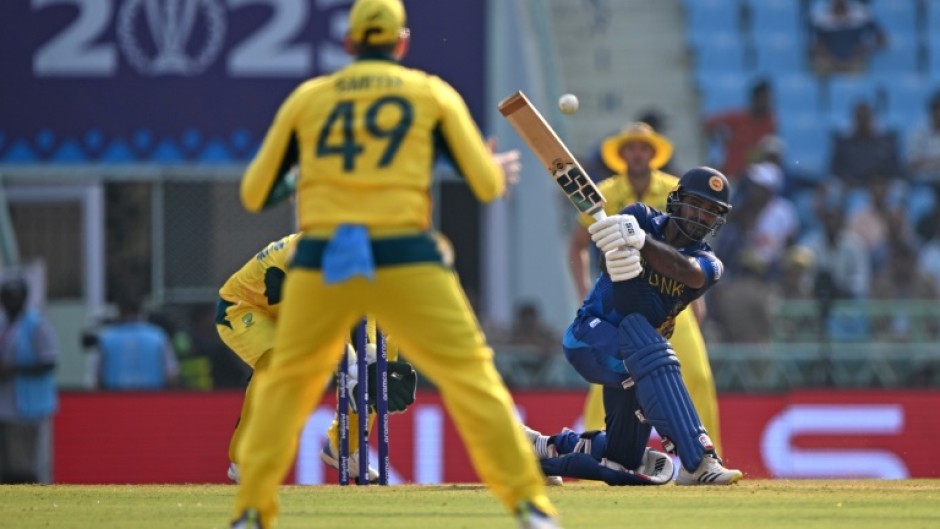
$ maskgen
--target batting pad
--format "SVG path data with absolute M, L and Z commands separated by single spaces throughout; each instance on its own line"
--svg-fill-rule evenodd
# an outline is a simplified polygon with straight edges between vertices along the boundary
M 619 328 L 620 338 L 619 351 L 626 367 L 634 380 L 638 399 L 645 418 L 663 435 L 667 436 L 675 445 L 683 466 L 691 472 L 695 471 L 706 451 L 714 450 L 698 416 L 681 376 L 679 361 L 668 342 L 639 314 L 631 314 L 622 321 Z
M 582 479 L 600 481 L 612 486 L 661 485 L 669 480 L 653 482 L 649 476 L 631 471 L 614 464 L 617 468 L 613 468 L 606 466 L 588 454 L 582 453 L 572 453 L 540 460 L 541 467 L 545 475 L 552 475 Z

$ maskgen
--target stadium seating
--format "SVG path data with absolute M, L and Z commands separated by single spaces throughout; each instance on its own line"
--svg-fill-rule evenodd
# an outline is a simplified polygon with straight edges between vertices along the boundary
M 928 99 L 937 85 L 927 77 L 914 73 L 902 74 L 881 77 L 875 76 L 876 81 L 884 88 L 887 99 L 887 113 L 885 117 L 886 123 L 900 131 L 904 131 L 911 126 L 923 120 L 926 116 Z
M 918 0 L 870 0 L 869 9 L 874 18 L 890 36 L 912 37 L 918 29 Z M 928 0 L 928 4 L 934 0 Z
M 926 50 L 926 69 L 929 74 L 934 75 L 940 75 L 940 25 L 938 29 L 933 32 L 928 33 L 925 44 Z M 936 9 L 940 12 L 940 6 Z
M 709 30 L 717 32 L 738 32 L 740 19 L 739 20 L 740 9 L 737 2 L 725 0 L 687 0 L 683 2 L 686 19 L 686 27 L 688 31 Z
M 820 94 L 821 90 L 820 85 L 816 78 L 805 71 L 791 72 L 770 76 L 774 89 L 774 93 L 776 112 L 782 119 L 786 119 L 788 115 L 793 113 L 800 114 L 810 113 L 817 114 L 823 107 Z
M 827 175 L 828 166 L 831 149 L 831 133 L 827 122 L 820 119 L 819 114 L 815 112 L 806 112 L 798 113 L 788 112 L 785 118 L 779 121 L 779 133 L 786 145 L 786 158 L 792 169 L 807 176 L 814 176 L 821 177 Z
M 806 26 L 800 11 L 799 0 L 746 0 L 745 4 L 747 8 L 750 32 L 755 38 L 770 33 L 785 33 L 797 37 L 805 30 Z
M 870 62 L 870 73 L 875 74 L 898 74 L 918 71 L 919 65 L 919 45 L 916 38 L 909 34 L 894 31 L 889 34 L 886 48 L 880 50 L 872 55 Z
M 747 105 L 748 96 L 747 92 L 751 81 L 751 77 L 741 72 L 730 72 L 705 76 L 698 80 L 700 95 L 700 109 L 703 115 L 707 115 L 733 108 L 740 108 Z
M 714 33 L 708 39 L 698 43 L 694 49 L 696 74 L 697 79 L 717 74 L 744 72 L 746 63 L 746 49 L 744 43 L 738 33 Z
M 755 69 L 762 72 L 805 72 L 807 68 L 806 59 L 807 53 L 805 43 L 797 34 L 774 31 L 769 33 L 762 33 L 759 38 L 754 39 L 754 60 Z

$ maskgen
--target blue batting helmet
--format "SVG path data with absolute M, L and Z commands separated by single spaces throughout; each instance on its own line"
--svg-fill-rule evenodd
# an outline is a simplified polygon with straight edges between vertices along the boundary
M 667 197 L 667 212 L 671 218 L 678 220 L 677 225 L 682 233 L 691 239 L 700 241 L 710 235 L 714 236 L 724 224 L 728 213 L 732 208 L 730 201 L 730 188 L 727 178 L 718 170 L 704 166 L 690 169 L 680 177 L 677 187 Z M 698 220 L 685 217 L 679 215 L 680 204 L 685 196 L 694 196 L 717 206 L 719 210 L 713 223 L 709 225 L 704 224 Z M 697 224 L 700 228 L 694 229 Z

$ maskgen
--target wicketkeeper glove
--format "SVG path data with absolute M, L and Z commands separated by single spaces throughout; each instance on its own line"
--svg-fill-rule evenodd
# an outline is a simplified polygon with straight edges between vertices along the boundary
M 640 227 L 635 217 L 628 214 L 621 214 L 607 217 L 594 223 L 587 228 L 592 239 L 601 252 L 607 253 L 618 248 L 630 247 L 639 250 L 644 246 L 646 234 L 644 230 Z
M 403 361 L 389 361 L 387 365 L 388 395 L 388 408 L 390 413 L 403 413 L 416 399 L 417 376 L 416 372 L 411 364 Z M 374 344 L 367 344 L 366 349 L 368 388 L 368 405 L 371 411 L 376 411 L 378 391 L 377 385 L 376 348 Z M 358 413 L 358 407 L 356 401 L 356 386 L 358 385 L 356 359 L 355 351 L 349 345 L 346 350 L 349 357 L 349 378 L 347 384 L 347 391 L 351 410 Z
M 402 361 L 391 361 L 387 363 L 388 397 L 388 408 L 390 413 L 403 413 L 416 399 L 417 375 L 415 370 L 410 363 Z M 374 412 L 377 400 L 377 372 L 375 363 L 368 366 L 369 384 L 369 406 Z

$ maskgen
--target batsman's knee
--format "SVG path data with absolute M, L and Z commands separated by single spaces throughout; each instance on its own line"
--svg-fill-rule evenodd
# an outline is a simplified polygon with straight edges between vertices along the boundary
M 619 339 L 618 349 L 625 366 L 633 379 L 638 380 L 659 368 L 668 365 L 679 365 L 679 361 L 667 340 L 640 314 L 631 314 L 623 319 L 618 329 Z

